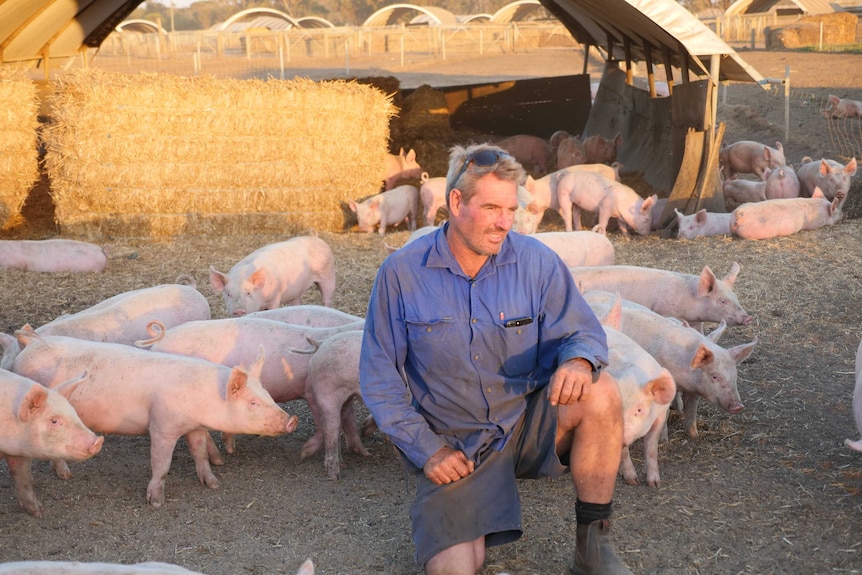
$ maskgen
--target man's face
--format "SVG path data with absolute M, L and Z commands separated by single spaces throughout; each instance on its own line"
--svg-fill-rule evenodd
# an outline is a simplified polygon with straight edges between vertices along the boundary
M 463 202 L 461 191 L 456 189 L 451 192 L 450 201 L 450 225 L 455 233 L 457 241 L 474 254 L 484 256 L 490 256 L 498 253 L 507 234 L 513 225 L 514 215 L 517 209 L 517 187 L 515 183 L 498 179 L 494 174 L 489 173 L 476 182 L 476 191 L 467 203 Z

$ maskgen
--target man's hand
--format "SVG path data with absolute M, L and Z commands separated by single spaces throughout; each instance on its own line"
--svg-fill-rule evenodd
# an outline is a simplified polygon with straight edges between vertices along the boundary
M 592 383 L 592 366 L 588 361 L 582 358 L 574 358 L 560 365 L 551 377 L 549 388 L 549 399 L 552 406 L 569 405 L 582 400 L 589 394 Z
M 447 484 L 458 480 L 472 473 L 474 469 L 474 463 L 466 457 L 464 453 L 448 447 L 443 447 L 436 452 L 426 463 L 423 469 L 426 476 L 432 482 L 437 485 Z

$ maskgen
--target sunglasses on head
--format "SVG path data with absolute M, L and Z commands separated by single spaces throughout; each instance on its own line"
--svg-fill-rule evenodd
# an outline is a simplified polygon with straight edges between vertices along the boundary
M 455 187 L 455 186 L 471 164 L 481 168 L 489 168 L 495 166 L 502 158 L 514 159 L 511 155 L 505 152 L 489 149 L 482 149 L 469 154 L 465 158 L 464 163 L 455 177 L 451 182 L 450 189 Z

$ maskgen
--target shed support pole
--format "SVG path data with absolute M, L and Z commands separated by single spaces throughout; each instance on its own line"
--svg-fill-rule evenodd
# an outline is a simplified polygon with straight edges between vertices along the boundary
M 683 43 L 678 43 L 678 52 L 680 55 L 680 65 L 682 80 L 683 84 L 689 82 L 689 66 L 688 53 L 682 44 Z
M 644 40 L 645 62 L 647 70 L 647 75 L 649 87 L 649 93 L 651 98 L 656 98 L 656 93 L 652 54 L 652 45 L 645 41 Z
M 583 73 L 584 75 L 588 74 L 589 59 L 590 51 L 590 44 L 585 42 L 584 47 L 584 58 Z
M 673 94 L 673 89 L 674 83 L 672 63 L 671 57 L 670 50 L 668 46 L 662 46 L 664 66 L 665 68 L 666 79 L 668 90 L 668 94 L 671 95 Z
M 632 87 L 633 83 L 633 68 L 632 63 L 631 44 L 631 40 L 625 35 L 623 39 L 624 50 L 626 62 L 626 84 Z

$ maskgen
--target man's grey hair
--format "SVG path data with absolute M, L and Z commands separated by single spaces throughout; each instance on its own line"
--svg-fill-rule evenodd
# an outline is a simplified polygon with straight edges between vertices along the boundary
M 464 203 L 468 202 L 476 190 L 476 182 L 485 175 L 492 173 L 501 180 L 514 182 L 518 186 L 524 181 L 526 174 L 520 163 L 510 154 L 501 148 L 487 143 L 475 144 L 465 147 L 457 145 L 450 150 L 449 167 L 447 175 L 446 200 L 447 209 L 449 208 L 450 194 L 451 190 L 456 188 L 460 190 Z M 475 153 L 485 150 L 494 151 L 499 155 L 498 160 L 493 167 L 484 167 L 470 166 L 464 171 L 465 161 Z M 457 177 L 457 181 L 452 180 Z M 463 170 L 459 177 L 458 175 Z

